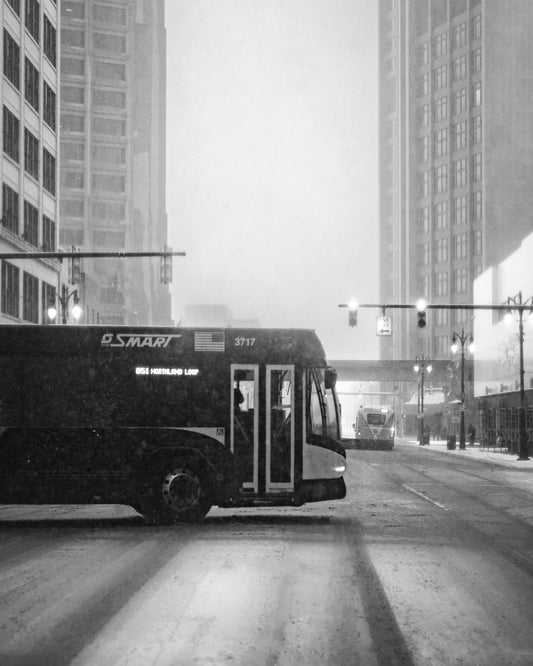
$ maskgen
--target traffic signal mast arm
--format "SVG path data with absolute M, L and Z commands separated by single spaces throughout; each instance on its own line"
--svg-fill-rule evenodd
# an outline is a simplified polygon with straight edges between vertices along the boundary
M 0 259 L 57 259 L 59 260 L 75 258 L 105 258 L 109 257 L 116 258 L 149 257 L 187 256 L 185 252 L 161 251 L 125 251 L 103 252 L 78 251 L 74 252 L 16 252 L 0 253 Z
M 426 304 L 424 309 L 471 310 L 483 310 L 502 311 L 506 312 L 510 310 L 519 311 L 528 311 L 533 310 L 533 306 L 531 303 L 527 304 L 521 304 L 508 303 L 504 304 L 484 304 L 480 305 L 468 304 Z M 383 312 L 388 309 L 413 309 L 418 310 L 417 304 L 358 304 L 356 308 L 375 308 L 379 309 Z M 350 307 L 348 303 L 340 304 L 337 307 L 346 308 Z

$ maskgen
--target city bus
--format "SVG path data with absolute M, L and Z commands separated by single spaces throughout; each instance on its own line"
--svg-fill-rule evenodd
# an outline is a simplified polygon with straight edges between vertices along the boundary
M 395 429 L 395 414 L 393 409 L 389 407 L 372 407 L 366 406 L 359 409 L 356 417 L 356 421 L 353 425 L 355 436 L 355 448 L 380 449 L 392 449 L 394 445 Z
M 1 325 L 0 330 L 0 503 L 98 503 L 131 505 L 151 524 L 201 521 L 212 507 L 299 506 L 307 502 L 340 499 L 347 494 L 344 479 L 346 456 L 340 435 L 340 410 L 335 388 L 336 373 L 327 363 L 322 345 L 313 330 L 167 327 Z

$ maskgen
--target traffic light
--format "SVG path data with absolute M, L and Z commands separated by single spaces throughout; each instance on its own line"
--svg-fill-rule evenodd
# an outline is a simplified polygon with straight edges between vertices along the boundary
M 164 255 L 160 257 L 160 279 L 161 283 L 167 284 L 172 282 L 172 255 Z M 165 245 L 164 252 L 172 252 L 172 248 Z
M 351 301 L 348 307 L 348 323 L 350 327 L 355 327 L 357 324 L 357 305 L 358 304 L 353 301 Z
M 73 256 L 70 260 L 70 269 L 69 282 L 72 284 L 79 284 L 81 281 L 81 259 L 75 256 L 75 252 L 79 252 L 79 248 L 72 246 L 72 252 Z
M 417 311 L 417 324 L 418 328 L 425 328 L 427 323 L 426 320 L 426 303 L 422 298 L 416 303 Z

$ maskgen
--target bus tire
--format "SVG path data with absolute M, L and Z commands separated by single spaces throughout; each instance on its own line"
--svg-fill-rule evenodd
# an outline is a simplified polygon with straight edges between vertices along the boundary
M 176 464 L 159 465 L 147 475 L 144 486 L 144 490 L 140 498 L 140 511 L 149 525 L 167 525 L 171 524 L 201 522 L 205 517 L 212 505 L 208 485 L 205 478 L 193 466 Z

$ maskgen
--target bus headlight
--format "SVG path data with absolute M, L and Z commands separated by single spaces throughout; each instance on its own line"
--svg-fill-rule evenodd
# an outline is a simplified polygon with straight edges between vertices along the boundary
M 338 473 L 344 473 L 346 469 L 346 464 L 341 464 L 334 467 L 334 471 Z

